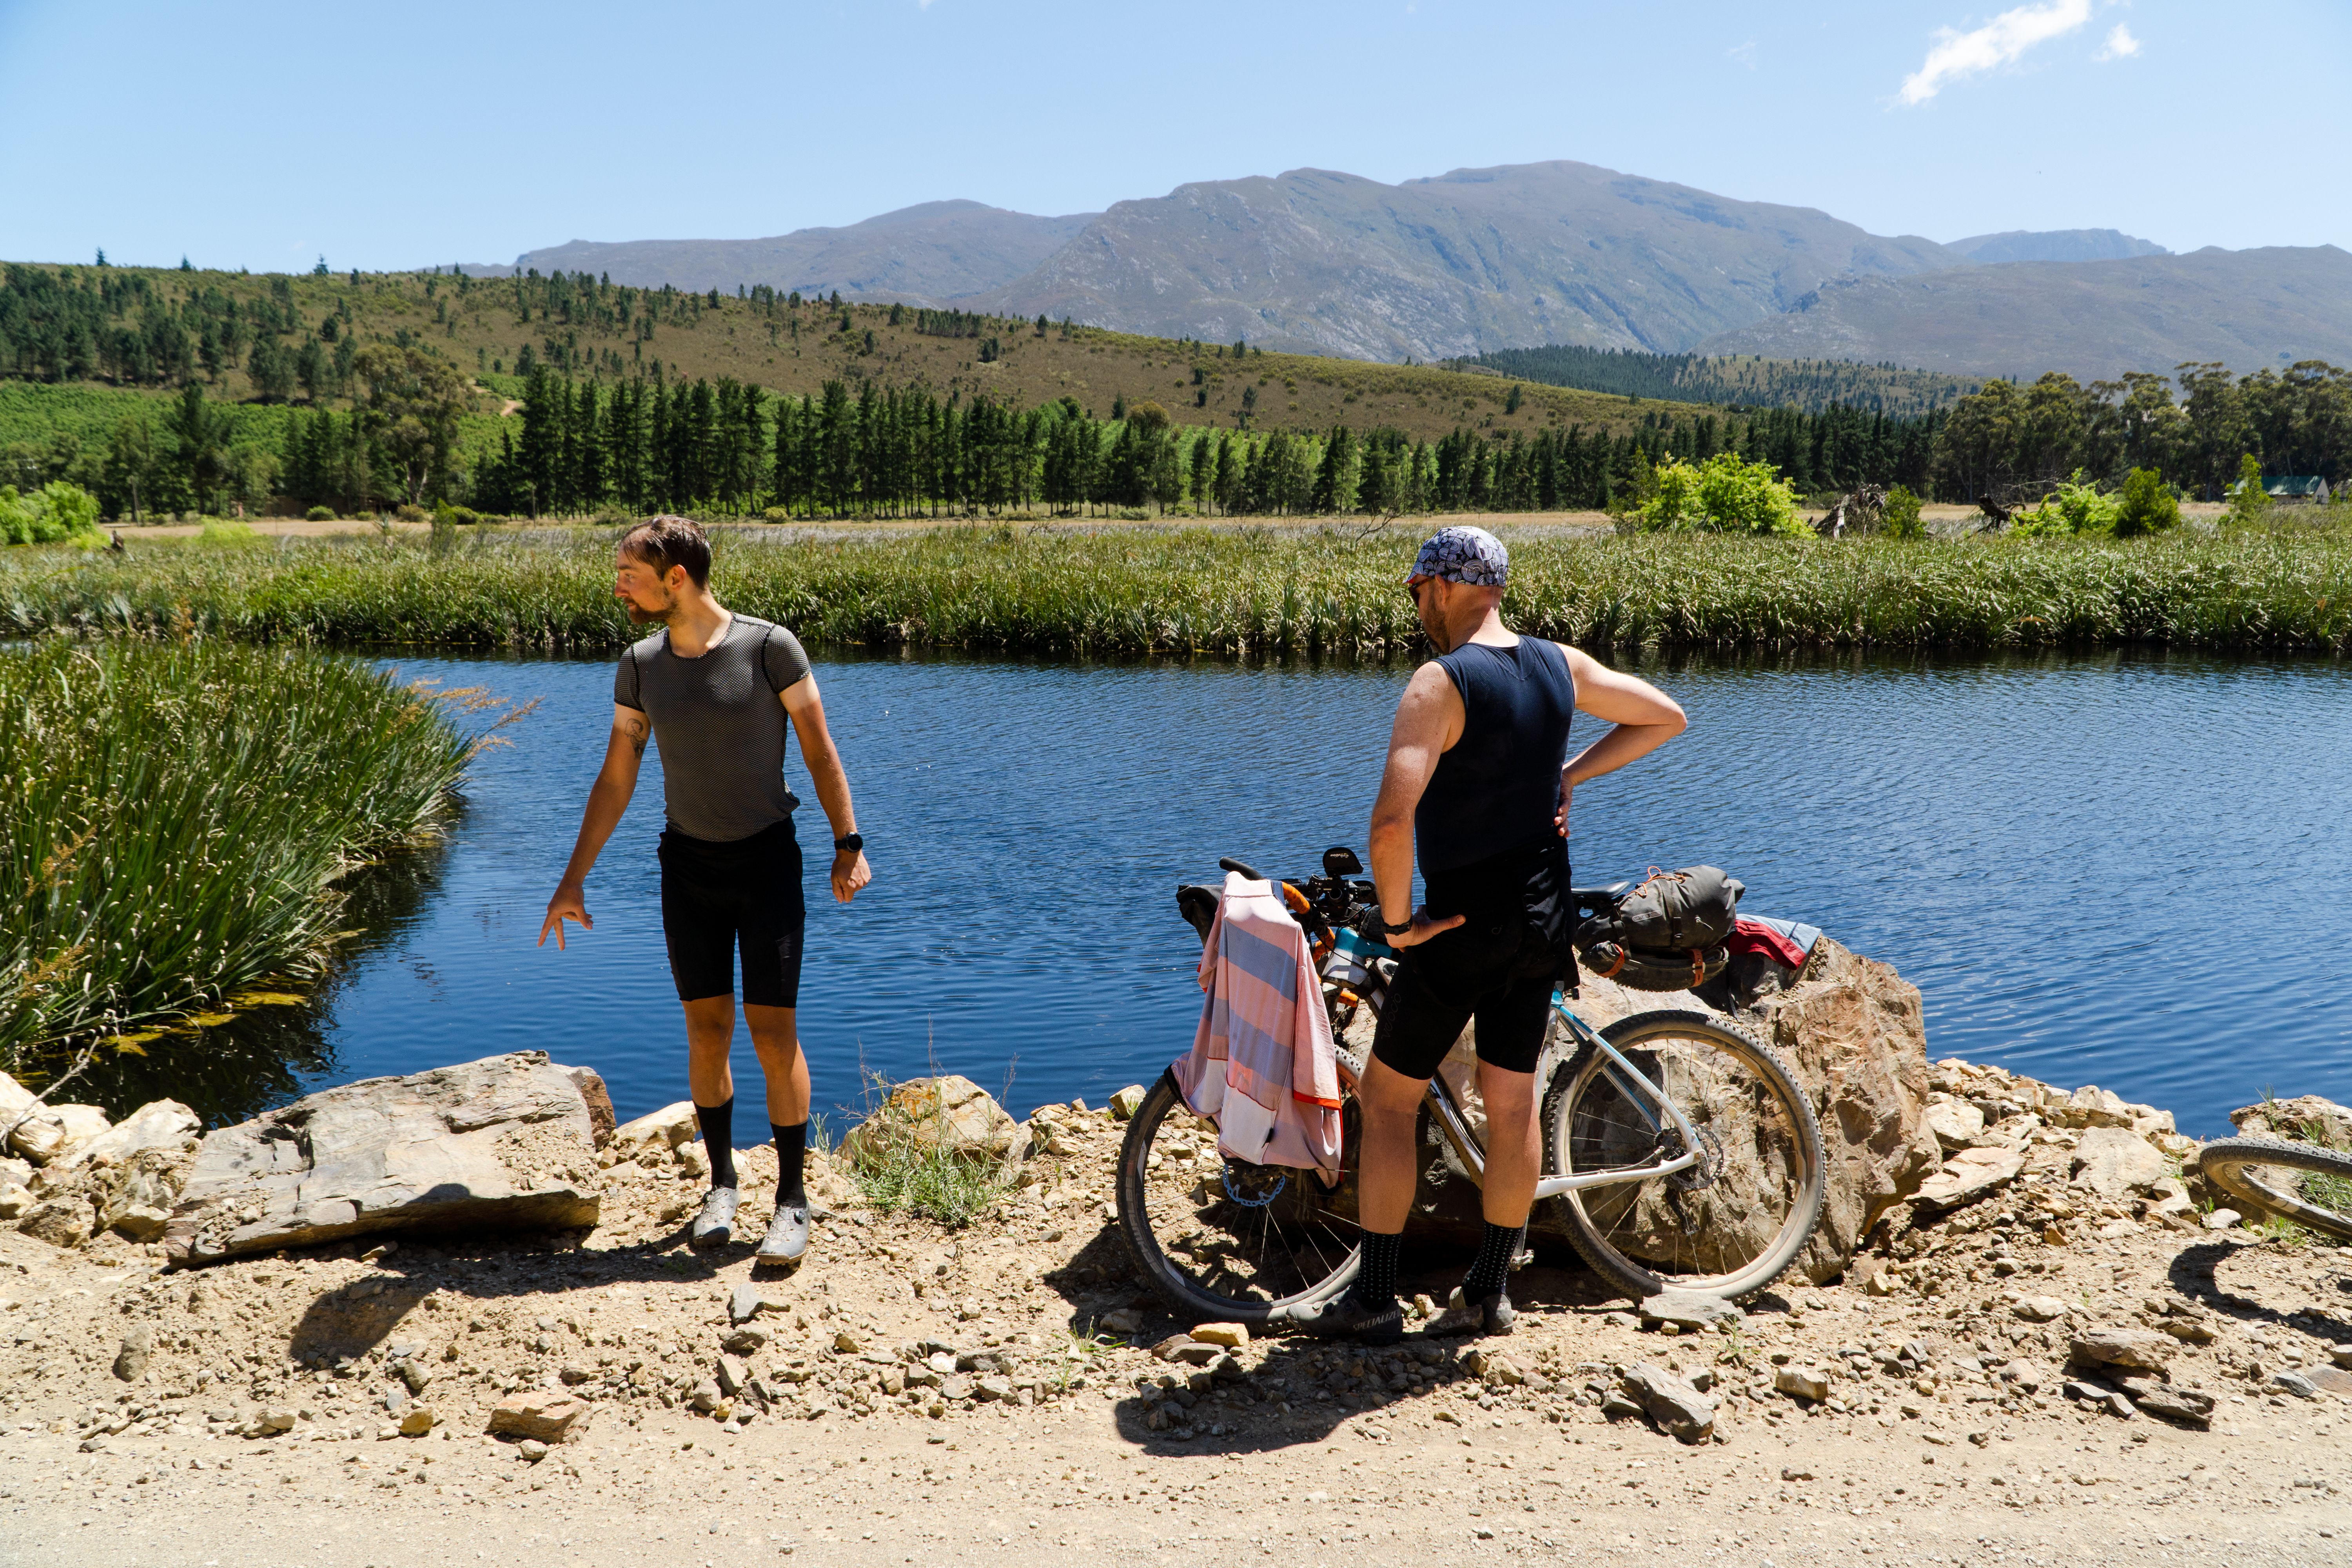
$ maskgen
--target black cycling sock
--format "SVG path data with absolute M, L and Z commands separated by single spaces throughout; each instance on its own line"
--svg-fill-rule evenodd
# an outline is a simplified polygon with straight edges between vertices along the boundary
M 1486 1223 L 1480 1250 L 1462 1286 L 1465 1298 L 1475 1300 L 1505 1289 L 1510 1266 L 1521 1248 L 1526 1225 L 1507 1227 Z
M 1387 1235 L 1367 1232 L 1361 1237 L 1360 1271 L 1350 1289 L 1361 1301 L 1383 1308 L 1395 1305 L 1402 1238 L 1401 1233 Z
M 711 1171 L 711 1183 L 714 1187 L 734 1187 L 739 1185 L 731 1142 L 731 1117 L 733 1100 L 732 1096 L 720 1105 L 708 1107 L 696 1103 L 695 1112 L 702 1135 Z
M 803 1173 L 808 1124 L 805 1121 L 791 1125 L 771 1124 L 779 1163 L 777 1201 L 779 1205 L 805 1202 Z

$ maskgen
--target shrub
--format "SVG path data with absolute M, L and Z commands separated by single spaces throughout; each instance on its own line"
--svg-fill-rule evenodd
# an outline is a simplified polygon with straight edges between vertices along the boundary
M 0 543 L 17 544 L 47 543 L 70 540 L 101 546 L 107 542 L 97 527 L 99 508 L 95 498 L 77 486 L 61 481 L 54 481 L 22 497 L 14 486 L 0 486 Z
M 761 518 L 764 522 L 771 524 L 783 524 L 792 521 L 791 514 L 787 509 L 782 507 L 770 507 L 761 513 Z
M 2063 482 L 2032 510 L 2017 515 L 2009 531 L 2017 537 L 2053 537 L 2102 536 L 2114 532 L 2117 501 L 2085 480 L 2083 470 L 2077 468 L 2068 481 Z
M 208 518 L 204 521 L 199 540 L 205 544 L 248 546 L 262 543 L 262 538 L 249 524 L 241 521 Z
M 2226 521 L 2236 526 L 2258 524 L 2267 520 L 2273 503 L 2263 484 L 2260 461 L 2251 453 L 2242 456 L 2238 480 L 2231 487 Z
M 1911 539 L 1925 537 L 1926 531 L 1922 517 L 1921 500 L 1906 487 L 1898 485 L 1889 490 L 1881 514 L 1880 531 L 1891 537 Z
M 336 514 L 334 510 L 326 506 L 320 505 L 311 507 L 303 514 L 306 520 L 311 521 L 323 521 L 335 520 Z
M 403 504 L 396 509 L 394 515 L 398 521 L 412 523 L 431 521 L 434 515 L 422 507 L 413 504 Z
M 2157 470 L 2134 468 L 2126 477 L 2116 507 L 2113 531 L 2118 537 L 2137 537 L 2166 531 L 2177 527 L 2180 521 L 2179 502 L 2169 486 L 2166 485 Z
M 1808 537 L 1811 531 L 1799 516 L 1793 487 L 1769 464 L 1745 460 L 1727 452 L 1695 467 L 1673 458 L 1654 470 L 1648 497 L 1639 510 L 1643 527 L 1652 531 L 1697 531 Z

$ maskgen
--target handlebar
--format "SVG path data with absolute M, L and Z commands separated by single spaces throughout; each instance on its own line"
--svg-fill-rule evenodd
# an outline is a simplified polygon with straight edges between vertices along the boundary
M 1245 863 L 1226 856 L 1219 859 L 1217 863 L 1221 870 L 1238 874 L 1250 880 L 1269 880 Z

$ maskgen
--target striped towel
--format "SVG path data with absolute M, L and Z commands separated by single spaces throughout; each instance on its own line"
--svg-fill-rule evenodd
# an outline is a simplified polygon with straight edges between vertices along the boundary
M 1316 1169 L 1336 1178 L 1341 1159 L 1340 1100 L 1334 1043 L 1308 940 L 1270 881 L 1252 881 L 1229 872 L 1218 913 L 1203 949 L 1198 977 L 1207 997 L 1192 1049 L 1171 1068 L 1189 1108 L 1219 1124 L 1221 1152 L 1255 1163 Z

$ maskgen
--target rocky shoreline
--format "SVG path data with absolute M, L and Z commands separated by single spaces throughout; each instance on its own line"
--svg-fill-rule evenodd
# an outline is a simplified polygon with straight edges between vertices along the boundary
M 2196 1148 L 2160 1110 L 1955 1060 L 1927 1061 L 1915 994 L 1885 967 L 1838 950 L 1745 1013 L 1816 1090 L 1837 1176 L 1824 1240 L 1782 1284 L 1738 1308 L 1612 1300 L 1565 1248 L 1543 1238 L 1513 1285 L 1523 1321 L 1507 1340 L 1434 1337 L 1429 1320 L 1463 1266 L 1444 1247 L 1445 1181 L 1433 1182 L 1406 1279 L 1421 1301 L 1404 1345 L 1375 1352 L 1172 1320 L 1139 1282 L 1111 1219 L 1118 1112 L 1077 1103 L 1042 1106 L 1023 1124 L 961 1079 L 927 1086 L 962 1139 L 999 1152 L 1014 1184 L 982 1222 L 959 1231 L 866 1204 L 845 1155 L 812 1157 L 818 1239 L 797 1273 L 755 1277 L 747 1245 L 695 1253 L 683 1235 L 709 1168 L 680 1107 L 614 1129 L 593 1077 L 520 1055 L 341 1089 L 205 1140 L 167 1103 L 103 1131 L 66 1111 L 47 1147 L 0 1183 L 16 1228 L 0 1237 L 0 1450 L 36 1453 L 60 1476 L 146 1478 L 290 1455 L 382 1470 L 460 1505 L 582 1482 L 583 1445 L 667 1431 L 691 1444 L 785 1443 L 836 1429 L 983 1452 L 1045 1433 L 1104 1426 L 1136 1457 L 1262 1453 L 1349 1434 L 1378 1447 L 1432 1443 L 1507 1423 L 1543 1442 L 1702 1447 L 1908 1435 L 1938 1464 L 2056 1438 L 2212 1443 L 2244 1435 L 2330 1430 L 2352 1394 L 2352 1253 L 2217 1213 L 2180 1167 Z M 412 1142 L 419 1116 L 467 1125 L 477 1205 L 493 1184 L 530 1228 L 497 1230 L 495 1204 L 454 1232 L 376 1227 L 351 1193 L 429 1182 L 357 1159 L 372 1116 Z M 2074 1488 L 2041 1478 L 1971 1495 L 2029 1515 L 2060 1507 Z M 738 1152 L 749 1214 L 772 1195 L 773 1156 L 766 1148 Z M 1662 1000 L 1587 990 L 1588 1016 Z M 1769 1496 L 1801 1509 L 1814 1483 L 1793 1471 Z M 308 1188 L 270 1164 L 307 1148 Z M 2286 1501 L 2340 1508 L 2334 1481 Z

